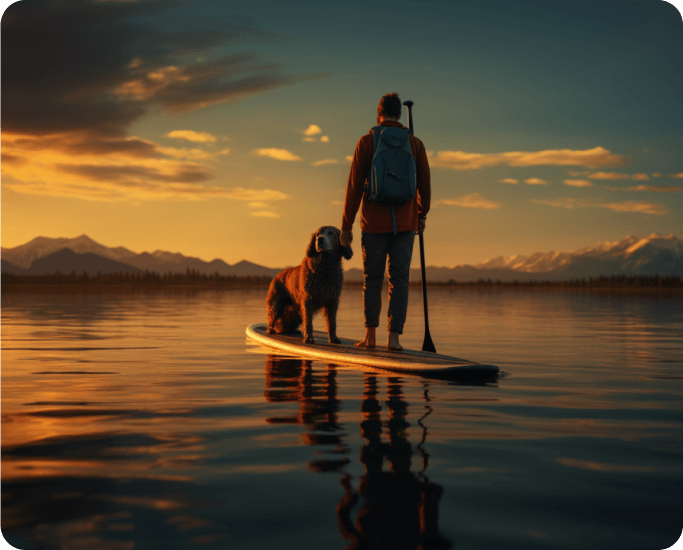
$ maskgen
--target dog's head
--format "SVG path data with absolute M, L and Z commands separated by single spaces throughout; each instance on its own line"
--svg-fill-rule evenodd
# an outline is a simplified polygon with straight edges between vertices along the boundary
M 339 254 L 346 259 L 351 259 L 353 253 L 351 248 L 341 246 L 340 239 L 341 232 L 338 228 L 331 226 L 323 226 L 313 233 L 306 253 L 306 257 L 313 257 L 320 253 Z

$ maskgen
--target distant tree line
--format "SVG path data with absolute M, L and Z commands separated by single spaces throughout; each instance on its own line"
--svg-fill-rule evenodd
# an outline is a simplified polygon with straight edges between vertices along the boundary
M 541 281 L 535 280 L 521 281 L 517 280 L 511 281 L 504 281 L 488 279 L 481 279 L 470 282 L 458 282 L 451 279 L 447 282 L 428 282 L 428 286 L 461 287 L 489 287 L 512 288 L 574 288 L 597 289 L 602 288 L 606 289 L 613 288 L 674 288 L 683 289 L 683 278 L 676 276 L 663 276 L 655 275 L 647 276 L 625 275 L 614 275 L 585 278 L 576 278 L 564 281 Z M 411 281 L 410 285 L 421 285 L 421 280 Z
M 189 269 L 184 273 L 167 272 L 162 274 L 146 271 L 137 273 L 129 272 L 121 272 L 91 275 L 86 271 L 79 273 L 73 271 L 68 274 L 57 271 L 51 274 L 35 275 L 18 275 L 6 273 L 2 273 L 2 285 L 59 285 L 63 284 L 72 285 L 186 285 L 229 286 L 268 286 L 273 277 L 268 276 L 246 276 L 222 275 L 217 272 L 210 274 L 203 273 L 193 269 Z
M 239 287 L 244 286 L 267 287 L 272 280 L 272 276 L 246 276 L 222 275 L 217 272 L 210 274 L 203 273 L 193 269 L 189 269 L 184 273 L 167 272 L 162 274 L 146 271 L 138 273 L 122 272 L 90 275 L 86 270 L 79 274 L 73 271 L 68 274 L 57 271 L 51 274 L 35 275 L 21 275 L 2 273 L 1 285 L 162 285 L 227 286 Z M 676 276 L 639 276 L 617 275 L 575 279 L 564 281 L 505 281 L 486 279 L 468 282 L 459 282 L 451 279 L 445 282 L 428 282 L 429 287 L 522 288 L 570 288 L 601 289 L 634 288 L 658 288 L 683 289 L 683 278 Z M 348 286 L 361 286 L 363 281 L 347 281 Z M 410 286 L 421 286 L 421 279 L 410 281 Z

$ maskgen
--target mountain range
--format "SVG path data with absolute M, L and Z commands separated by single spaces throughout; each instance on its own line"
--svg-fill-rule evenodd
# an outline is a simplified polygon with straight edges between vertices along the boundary
M 567 252 L 540 252 L 527 256 L 498 257 L 475 265 L 463 265 L 452 267 L 426 267 L 426 277 L 429 282 L 492 280 L 509 281 L 547 280 L 556 281 L 616 275 L 654 275 L 683 277 L 683 242 L 673 235 L 663 236 L 653 234 L 643 239 L 629 235 L 616 242 L 603 242 L 591 247 Z M 23 245 L 1 249 L 2 273 L 31 274 L 83 272 L 94 273 L 129 272 L 185 273 L 189 269 L 200 273 L 241 276 L 257 276 L 274 277 L 282 268 L 269 268 L 245 261 L 230 265 L 219 259 L 207 262 L 197 258 L 164 251 L 136 253 L 122 247 L 110 248 L 97 243 L 85 235 L 71 239 L 38 237 Z M 345 281 L 362 281 L 362 270 L 353 267 L 345 272 Z M 421 276 L 419 269 L 411 269 L 411 280 L 419 280 Z

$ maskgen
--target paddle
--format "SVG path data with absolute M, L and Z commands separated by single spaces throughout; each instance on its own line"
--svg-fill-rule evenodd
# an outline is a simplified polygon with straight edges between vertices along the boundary
M 422 284 L 422 289 L 424 309 L 425 327 L 425 335 L 422 348 L 422 351 L 426 351 L 436 353 L 436 350 L 431 338 L 429 330 L 426 279 L 426 274 L 424 254 L 424 241 L 422 232 L 418 232 L 419 237 L 421 266 Z M 411 108 L 415 102 L 408 100 L 402 103 L 408 108 L 409 128 L 409 133 L 414 134 L 412 114 Z

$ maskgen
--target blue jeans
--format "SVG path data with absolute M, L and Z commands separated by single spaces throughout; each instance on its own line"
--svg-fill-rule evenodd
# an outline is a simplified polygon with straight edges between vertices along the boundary
M 362 233 L 363 269 L 364 273 L 363 294 L 363 302 L 366 327 L 379 327 L 379 318 L 381 307 L 381 295 L 387 259 L 389 259 L 389 281 L 388 330 L 402 334 L 407 312 L 409 285 L 409 272 L 415 235 L 414 230 L 396 233 Z

